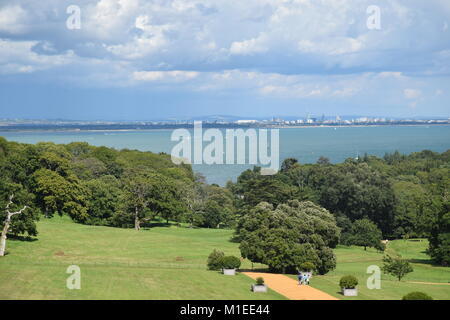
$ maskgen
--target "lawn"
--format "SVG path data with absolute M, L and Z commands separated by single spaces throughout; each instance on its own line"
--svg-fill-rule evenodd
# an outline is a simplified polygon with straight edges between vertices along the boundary
M 323 276 L 314 276 L 310 284 L 316 288 L 324 291 L 340 299 L 351 300 L 363 299 L 364 300 L 375 300 L 379 299 L 390 300 L 397 300 L 402 298 L 406 294 L 413 291 L 419 291 L 427 293 L 435 299 L 450 300 L 450 268 L 437 266 L 433 265 L 429 258 L 425 253 L 428 244 L 426 240 L 414 239 L 412 240 L 396 240 L 389 243 L 386 253 L 391 254 L 399 254 L 403 257 L 409 259 L 412 264 L 414 271 L 401 280 L 400 282 L 390 275 L 381 274 L 381 289 L 368 289 L 366 284 L 369 276 L 366 272 L 368 266 L 375 265 L 382 267 L 382 262 L 383 254 L 378 252 L 374 249 L 368 248 L 366 252 L 362 247 L 351 247 L 339 246 L 334 250 L 337 257 L 337 266 L 335 270 Z M 339 285 L 339 280 L 344 275 L 353 275 L 357 277 L 359 281 L 358 289 L 359 293 L 358 297 L 345 297 L 340 294 Z M 439 284 L 419 284 L 410 282 L 422 282 L 441 283 Z
M 206 258 L 215 247 L 230 255 L 239 256 L 238 244 L 229 241 L 232 235 L 232 230 L 194 229 L 182 227 L 155 227 L 138 232 L 134 230 L 80 225 L 72 222 L 68 217 L 55 217 L 51 219 L 42 219 L 38 224 L 39 235 L 37 241 L 22 241 L 9 239 L 7 243 L 8 256 L 0 258 L 0 299 L 276 299 L 285 299 L 280 295 L 270 290 L 267 294 L 255 294 L 249 291 L 252 280 L 241 273 L 234 277 L 222 275 L 218 272 L 206 270 Z M 340 246 L 335 249 L 338 268 L 324 276 L 314 276 L 311 285 L 341 299 L 398 299 L 412 291 L 422 291 L 437 299 L 450 299 L 450 268 L 434 266 L 425 253 L 428 244 L 426 240 L 396 240 L 389 243 L 387 252 L 400 254 L 412 262 L 414 271 L 399 282 L 394 277 L 382 274 L 381 290 L 369 290 L 365 284 L 369 275 L 365 272 L 369 265 L 382 266 L 382 254 L 373 249 Z M 355 298 L 343 297 L 339 292 L 339 279 L 346 274 L 355 275 L 359 280 L 359 296 Z M 81 290 L 66 289 L 67 268 L 71 265 L 78 265 L 81 269 Z M 251 263 L 244 260 L 241 268 L 251 269 Z M 429 282 L 442 284 L 418 284 L 410 282 Z M 264 266 L 254 265 L 259 268 Z
M 156 227 L 138 232 L 134 230 L 80 225 L 72 222 L 66 217 L 55 217 L 51 219 L 43 219 L 38 224 L 38 241 L 21 241 L 9 239 L 7 243 L 8 256 L 0 258 L 0 299 L 284 299 L 284 297 L 272 291 L 265 294 L 255 294 L 250 291 L 251 279 L 243 275 L 225 276 L 218 272 L 206 270 L 206 260 L 209 253 L 215 248 L 220 249 L 227 254 L 239 255 L 238 245 L 229 241 L 233 231 L 226 230 L 191 229 L 180 227 Z M 66 268 L 71 265 L 78 265 L 81 269 L 81 290 L 66 289 Z M 250 262 L 244 260 L 242 268 L 251 268 Z

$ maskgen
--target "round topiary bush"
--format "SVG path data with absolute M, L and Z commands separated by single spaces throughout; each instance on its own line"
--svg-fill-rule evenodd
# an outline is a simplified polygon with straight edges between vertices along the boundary
M 314 264 L 310 262 L 305 262 L 300 265 L 300 269 L 301 271 L 305 271 L 310 272 L 308 271 L 313 271 L 315 268 Z
M 264 285 L 264 279 L 262 277 L 258 277 L 256 280 L 256 284 L 259 285 Z
M 402 300 L 432 300 L 434 299 L 430 296 L 422 292 L 411 292 L 404 296 Z
M 348 276 L 343 276 L 340 280 L 339 284 L 341 288 L 349 289 L 353 289 L 358 285 L 358 281 L 357 278 L 351 275 L 346 275 Z
M 214 251 L 208 256 L 207 265 L 208 269 L 211 270 L 221 270 L 222 266 L 222 259 L 224 258 L 225 254 L 221 251 L 214 249 Z
M 221 261 L 221 265 L 223 269 L 236 269 L 240 267 L 241 266 L 241 262 L 240 259 L 234 256 L 224 256 Z

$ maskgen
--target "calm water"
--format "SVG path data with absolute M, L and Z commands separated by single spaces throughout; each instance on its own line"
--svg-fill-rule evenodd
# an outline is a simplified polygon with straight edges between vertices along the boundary
M 287 157 L 297 158 L 301 163 L 315 163 L 320 156 L 325 156 L 333 162 L 340 162 L 350 157 L 366 154 L 382 156 L 387 152 L 393 152 L 397 150 L 402 153 L 409 153 L 427 149 L 440 152 L 450 149 L 450 126 L 398 126 L 396 127 L 357 127 L 333 128 L 329 127 L 309 128 L 288 128 L 280 129 L 280 162 Z M 153 131 L 99 132 L 0 132 L 0 135 L 12 141 L 31 143 L 43 141 L 51 141 L 57 143 L 67 143 L 77 141 L 85 141 L 93 145 L 113 147 L 118 149 L 125 148 L 145 151 L 162 152 L 170 153 L 176 143 L 170 140 L 172 130 L 157 130 Z M 194 165 L 193 169 L 205 175 L 209 183 L 217 183 L 223 185 L 230 179 L 234 181 L 240 172 L 252 166 L 246 165 Z

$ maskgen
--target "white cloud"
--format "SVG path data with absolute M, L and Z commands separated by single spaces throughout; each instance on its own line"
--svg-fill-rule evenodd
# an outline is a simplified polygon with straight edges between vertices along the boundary
M 416 99 L 420 97 L 422 93 L 421 92 L 420 90 L 414 89 L 404 89 L 404 94 L 405 98 L 410 99 Z
M 40 55 L 32 50 L 34 46 L 39 43 L 36 41 L 12 41 L 0 39 L 0 74 L 29 73 L 36 71 L 48 69 L 59 66 L 68 64 L 74 61 L 75 59 L 73 52 L 69 51 L 63 54 L 57 55 Z
M 242 41 L 237 41 L 232 43 L 230 48 L 230 52 L 231 54 L 240 55 L 247 55 L 257 53 L 261 53 L 267 51 L 267 49 L 265 45 L 264 44 L 264 35 L 261 35 L 260 37 Z
M 19 5 L 12 5 L 10 6 L 6 6 L 0 9 L 0 31 L 7 32 L 13 34 L 18 34 L 23 33 L 28 29 L 26 25 L 27 21 L 27 12 Z
M 198 72 L 188 71 L 181 71 L 175 70 L 177 71 L 137 71 L 133 73 L 133 79 L 140 81 L 163 81 L 161 82 L 170 81 L 175 81 L 177 82 L 190 80 L 196 78 L 199 74 Z
M 109 87 L 147 85 L 148 91 L 161 84 L 175 90 L 180 89 L 198 92 L 240 92 L 269 97 L 300 99 L 326 99 L 347 100 L 371 97 L 375 101 L 381 96 L 393 105 L 404 105 L 404 99 L 414 102 L 426 99 L 428 94 L 437 100 L 445 98 L 435 88 L 443 88 L 442 82 L 448 83 L 450 68 L 450 32 L 443 29 L 450 13 L 448 1 L 443 0 L 426 2 L 396 0 L 380 3 L 382 24 L 381 30 L 368 30 L 366 8 L 374 1 L 330 0 L 214 0 L 80 0 L 82 23 L 80 30 L 72 31 L 65 28 L 67 2 L 54 0 L 24 1 L 18 5 L 16 0 L 3 0 L 0 6 L 0 74 L 31 74 L 64 66 L 65 70 L 53 77 L 58 81 Z M 429 75 L 426 82 L 420 77 L 415 78 L 411 76 Z

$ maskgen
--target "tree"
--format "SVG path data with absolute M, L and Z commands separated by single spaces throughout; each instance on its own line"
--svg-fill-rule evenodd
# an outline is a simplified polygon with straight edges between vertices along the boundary
M 296 165 L 298 164 L 298 160 L 294 158 L 288 158 L 284 160 L 281 166 L 281 172 L 286 172 L 290 170 Z
M 134 222 L 134 227 L 136 231 L 139 231 L 143 222 L 152 219 L 155 213 L 150 211 L 148 207 L 150 202 L 152 184 L 151 177 L 141 173 L 130 172 L 129 174 L 125 174 L 123 200 L 124 209 L 126 213 L 131 212 Z
M 88 217 L 85 222 L 86 224 L 99 225 L 106 225 L 110 224 L 110 220 L 119 209 L 119 203 L 122 193 L 119 182 L 114 176 L 108 175 L 97 179 L 93 179 L 84 183 L 88 193 L 87 200 L 87 211 Z
M 84 222 L 87 218 L 87 205 L 86 201 L 87 191 L 78 178 L 72 174 L 68 174 L 64 177 L 54 171 L 43 168 L 35 172 L 33 176 L 34 177 L 35 185 L 34 191 L 37 195 L 37 200 L 39 205 L 47 217 L 51 216 L 55 213 L 62 214 L 66 213 L 74 220 L 78 222 Z
M 168 222 L 170 218 L 176 218 L 186 209 L 179 191 L 175 182 L 171 179 L 153 171 L 139 169 L 128 171 L 123 178 L 124 188 L 124 211 L 131 212 L 134 220 L 134 228 L 139 231 L 142 223 L 150 220 L 156 216 L 162 217 Z
M 206 187 L 206 198 L 203 203 L 201 209 L 203 220 L 201 226 L 212 228 L 217 228 L 221 226 L 219 225 L 232 226 L 234 223 L 234 216 L 235 210 L 232 195 L 230 191 L 221 187 L 213 185 Z
M 369 247 L 380 248 L 382 237 L 381 231 L 377 227 L 373 222 L 368 219 L 361 219 L 353 222 L 352 230 L 351 243 L 358 246 L 363 246 L 365 251 Z
M 445 169 L 430 170 L 430 174 L 425 177 L 427 183 L 427 187 L 432 194 L 429 198 L 429 201 L 425 211 L 428 212 L 427 216 L 429 217 L 427 222 L 429 234 L 429 253 L 435 262 L 444 266 L 450 266 L 450 183 L 450 170 Z
M 266 264 L 272 271 L 295 272 L 303 263 L 308 262 L 312 263 L 320 274 L 324 274 L 333 269 L 336 263 L 335 256 L 331 249 L 339 242 L 339 232 L 334 217 L 326 210 L 310 202 L 300 202 L 295 200 L 279 205 L 275 210 L 271 204 L 263 202 L 252 209 L 241 218 L 236 229 L 237 238 L 241 241 L 240 245 L 241 255 L 255 262 Z
M 317 161 L 317 164 L 327 166 L 325 165 L 330 165 L 330 160 L 326 157 L 321 156 Z
M 194 226 L 200 226 L 204 223 L 203 210 L 203 204 L 207 196 L 206 185 L 202 182 L 195 182 L 184 185 L 182 189 L 181 187 L 182 198 L 185 203 L 187 207 L 182 217 L 183 221 L 188 222 L 191 229 Z
M 257 177 L 249 181 L 247 181 L 244 187 L 243 200 L 246 206 L 251 207 L 255 206 L 261 202 L 267 202 L 276 206 L 288 200 L 292 199 L 293 188 L 287 184 L 277 178 L 277 176 L 264 176 L 258 175 Z
M 383 258 L 383 260 L 384 264 L 382 268 L 384 273 L 393 275 L 394 276 L 400 281 L 406 274 L 413 272 L 413 268 L 412 267 L 408 261 L 399 257 L 392 257 L 388 255 Z
M 222 260 L 225 256 L 225 255 L 222 251 L 214 249 L 212 253 L 208 256 L 207 263 L 208 270 L 220 270 L 222 267 Z
M 403 180 L 393 183 L 393 190 L 395 194 L 396 201 L 394 223 L 394 236 L 399 237 L 408 236 L 413 237 L 415 236 L 422 237 L 426 228 L 424 224 L 427 219 L 425 218 L 427 201 L 427 195 L 423 187 L 415 182 L 411 181 L 405 181 L 402 179 L 408 179 L 405 177 L 399 177 Z
M 25 211 L 25 210 L 29 207 L 25 206 L 21 209 L 17 211 L 13 212 L 10 211 L 10 207 L 13 203 L 14 194 L 9 197 L 9 201 L 5 208 L 6 214 L 6 218 L 4 222 L 3 223 L 3 227 L 2 232 L 0 238 L 0 256 L 4 256 L 6 248 L 6 244 L 7 234 L 9 231 L 10 226 L 12 217 Z

